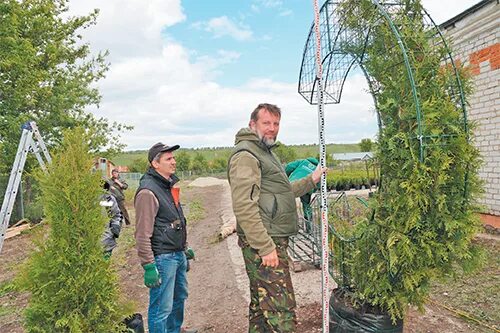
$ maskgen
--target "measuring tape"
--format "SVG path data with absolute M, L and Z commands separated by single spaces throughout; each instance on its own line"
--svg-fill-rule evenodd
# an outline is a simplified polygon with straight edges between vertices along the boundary
M 328 214 L 327 197 L 326 174 L 322 174 L 321 179 L 321 201 L 320 205 L 321 213 L 321 246 L 322 252 L 321 256 L 322 276 L 322 299 L 323 333 L 329 333 L 329 264 L 328 231 Z M 317 0 L 313 0 L 315 20 L 316 50 L 316 69 L 317 91 L 318 115 L 319 146 L 320 148 L 320 164 L 322 168 L 326 168 L 326 157 L 325 132 L 324 125 L 325 127 L 323 96 L 322 73 L 321 44 L 319 9 Z

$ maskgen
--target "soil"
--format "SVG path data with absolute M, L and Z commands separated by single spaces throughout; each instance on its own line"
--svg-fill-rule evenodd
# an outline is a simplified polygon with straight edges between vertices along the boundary
M 185 203 L 195 200 L 200 201 L 205 211 L 199 220 L 189 221 L 188 237 L 190 246 L 195 249 L 196 260 L 192 261 L 188 277 L 190 294 L 186 304 L 185 319 L 185 327 L 196 328 L 201 332 L 238 333 L 247 331 L 248 282 L 234 234 L 222 241 L 218 241 L 217 235 L 222 222 L 218 212 L 220 208 L 222 185 L 203 187 L 191 187 L 183 186 L 181 200 Z M 22 324 L 22 313 L 29 299 L 29 294 L 15 291 L 2 292 L 2 288 L 15 276 L 17 267 L 29 254 L 33 248 L 31 233 L 25 233 L 5 241 L 0 257 L 0 333 L 25 333 Z M 127 226 L 123 231 L 122 243 L 112 257 L 119 273 L 121 286 L 127 299 L 134 301 L 137 309 L 147 323 L 147 312 L 148 290 L 143 284 L 143 271 L 139 263 L 133 244 L 133 226 Z M 297 332 L 302 333 L 322 332 L 321 307 L 321 271 L 311 268 L 292 274 L 298 304 L 297 315 L 299 322 Z M 476 327 L 435 305 L 429 303 L 424 314 L 412 309 L 406 319 L 404 332 L 415 333 L 437 332 L 441 333 L 474 332 L 492 332 Z M 128 205 L 131 221 L 135 221 L 133 207 Z

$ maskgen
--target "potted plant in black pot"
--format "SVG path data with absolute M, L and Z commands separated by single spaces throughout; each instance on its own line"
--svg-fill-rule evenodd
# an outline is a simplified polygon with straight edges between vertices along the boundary
M 363 219 L 351 225 L 350 229 L 338 228 L 339 218 L 333 216 L 331 229 L 333 241 L 334 271 L 339 287 L 332 295 L 330 316 L 331 320 L 330 332 L 401 332 L 403 319 L 410 305 L 422 308 L 429 293 L 429 286 L 434 277 L 449 273 L 458 265 L 470 267 L 477 257 L 471 241 L 479 225 L 476 200 L 481 191 L 481 183 L 477 175 L 480 164 L 479 152 L 471 143 L 469 127 L 465 117 L 466 97 L 470 92 L 470 80 L 465 71 L 446 60 L 451 58 L 445 42 L 440 36 L 418 1 L 413 0 L 393 2 L 384 6 L 370 0 L 345 0 L 336 9 L 337 21 L 348 34 L 349 39 L 337 41 L 342 51 L 352 56 L 367 74 L 379 118 L 380 128 L 376 156 L 381 176 L 380 188 L 370 201 L 369 210 Z

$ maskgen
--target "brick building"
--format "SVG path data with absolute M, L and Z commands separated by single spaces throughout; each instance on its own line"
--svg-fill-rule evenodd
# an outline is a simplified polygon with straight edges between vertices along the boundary
M 111 161 L 106 158 L 96 157 L 94 160 L 94 164 L 93 166 L 94 170 L 100 170 L 101 173 L 104 178 L 110 178 L 111 176 L 111 172 L 115 167 L 115 165 Z
M 464 64 L 470 66 L 474 79 L 474 93 L 469 100 L 468 115 L 469 120 L 478 123 L 475 132 L 475 144 L 479 149 L 484 160 L 484 164 L 480 172 L 480 176 L 485 182 L 485 194 L 483 202 L 489 214 L 500 217 L 500 88 L 499 84 L 500 78 L 500 9 L 499 0 L 483 0 L 465 11 L 440 25 L 441 29 L 447 37 L 451 39 L 454 57 L 458 64 Z

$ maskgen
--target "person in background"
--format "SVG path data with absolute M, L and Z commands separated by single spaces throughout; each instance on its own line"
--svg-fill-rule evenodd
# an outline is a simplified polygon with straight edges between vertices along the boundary
M 110 185 L 108 181 L 104 181 L 103 186 L 107 193 L 102 194 L 100 200 L 100 205 L 106 209 L 106 215 L 110 218 L 107 220 L 104 233 L 102 237 L 102 242 L 104 249 L 104 256 L 107 260 L 110 258 L 113 250 L 117 245 L 116 239 L 120 236 L 121 228 L 123 217 L 121 211 L 118 206 L 117 202 L 115 198 L 110 192 Z
M 173 152 L 178 149 L 179 145 L 168 146 L 162 143 L 157 143 L 150 148 L 148 152 L 149 168 L 142 177 L 135 196 L 134 204 L 136 212 L 136 225 L 135 236 L 138 255 L 144 270 L 144 283 L 149 289 L 148 325 L 150 333 L 196 333 L 198 330 L 190 330 L 181 328 L 184 318 L 184 303 L 188 296 L 186 247 L 187 235 L 186 220 L 179 199 L 179 189 L 176 185 L 179 180 L 175 175 L 176 163 Z
M 115 197 L 118 203 L 119 208 L 122 212 L 124 219 L 126 225 L 130 225 L 130 221 L 128 212 L 125 206 L 125 197 L 124 190 L 128 189 L 128 184 L 124 180 L 120 178 L 119 171 L 116 169 L 112 169 L 112 177 L 109 179 L 111 187 L 111 192 Z
M 312 190 L 319 181 L 326 168 L 319 167 L 310 175 L 294 182 L 290 182 L 277 156 L 272 152 L 280 127 L 281 111 L 275 104 L 261 104 L 251 113 L 249 127 L 243 128 L 236 134 L 235 147 L 228 164 L 228 178 L 230 183 L 233 208 L 237 223 L 238 242 L 241 247 L 250 284 L 249 325 L 248 332 L 296 332 L 296 302 L 289 269 L 287 249 L 289 236 L 295 235 L 298 230 L 298 219 L 295 198 Z
M 314 172 L 319 163 L 317 159 L 312 157 L 308 157 L 310 158 L 296 160 L 287 164 L 285 167 L 285 171 L 290 181 L 292 182 L 305 177 Z M 306 233 L 310 233 L 312 229 L 312 220 L 313 216 L 312 214 L 311 199 L 315 189 L 313 189 L 300 197 L 303 209 L 303 216 L 305 220 Z

